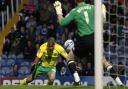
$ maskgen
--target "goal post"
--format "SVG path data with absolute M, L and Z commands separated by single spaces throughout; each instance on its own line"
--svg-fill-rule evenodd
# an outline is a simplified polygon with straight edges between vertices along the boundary
M 95 31 L 95 89 L 103 89 L 103 66 L 102 62 L 103 58 L 103 30 L 102 15 L 102 0 L 95 0 L 94 4 L 95 6 L 95 23 L 94 21 L 95 25 L 94 27 Z

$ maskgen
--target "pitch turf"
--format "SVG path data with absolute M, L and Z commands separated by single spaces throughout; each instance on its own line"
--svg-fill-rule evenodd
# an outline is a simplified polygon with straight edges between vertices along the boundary
M 13 86 L 9 85 L 11 86 L 0 86 L 0 89 L 95 89 L 94 86 Z M 128 87 L 104 87 L 104 89 L 128 89 Z

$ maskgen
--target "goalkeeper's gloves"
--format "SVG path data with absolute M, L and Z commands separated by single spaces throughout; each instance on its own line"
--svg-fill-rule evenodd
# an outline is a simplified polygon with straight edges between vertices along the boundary
M 61 2 L 59 1 L 55 1 L 55 3 L 53 4 L 55 8 L 57 16 L 58 15 L 63 15 L 61 6 Z

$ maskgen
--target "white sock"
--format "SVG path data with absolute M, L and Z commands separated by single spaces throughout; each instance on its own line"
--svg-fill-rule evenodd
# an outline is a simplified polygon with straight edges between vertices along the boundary
M 80 78 L 77 72 L 76 71 L 73 75 L 75 82 L 79 82 L 80 80 Z
M 120 79 L 119 77 L 115 77 L 117 78 L 115 80 L 118 85 L 123 85 L 123 84 Z

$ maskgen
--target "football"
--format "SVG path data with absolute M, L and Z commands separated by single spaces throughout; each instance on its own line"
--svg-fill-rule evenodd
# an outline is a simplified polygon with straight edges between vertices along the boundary
M 72 50 L 70 49 L 74 48 L 74 44 L 73 40 L 67 40 L 66 42 L 65 40 L 64 47 L 66 50 Z

